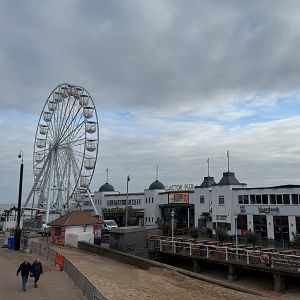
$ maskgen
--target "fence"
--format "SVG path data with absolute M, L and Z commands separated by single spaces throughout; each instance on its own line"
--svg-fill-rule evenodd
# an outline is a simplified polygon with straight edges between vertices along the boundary
M 256 250 L 252 250 L 236 247 L 229 247 L 218 245 L 208 245 L 204 243 L 181 242 L 158 239 L 153 239 L 148 241 L 148 245 L 150 249 L 155 249 L 164 252 L 175 254 L 179 254 L 187 256 L 194 256 L 217 261 L 222 261 L 250 265 L 257 265 L 261 267 L 268 267 L 284 271 L 290 271 L 298 273 L 300 272 L 300 256 L 288 254 L 275 253 L 270 251 Z
M 63 269 L 73 282 L 82 292 L 84 297 L 89 300 L 107 300 L 94 285 L 87 279 L 85 275 L 81 273 L 79 269 L 72 264 L 65 256 L 64 258 Z M 55 264 L 56 256 L 59 253 L 47 245 L 34 242 L 31 242 L 31 252 L 38 255 L 52 263 Z

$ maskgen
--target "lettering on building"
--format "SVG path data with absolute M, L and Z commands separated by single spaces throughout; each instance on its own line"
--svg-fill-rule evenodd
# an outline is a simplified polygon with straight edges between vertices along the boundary
M 279 207 L 258 207 L 258 212 L 261 214 L 279 214 L 280 212 L 280 211 Z
M 173 185 L 165 186 L 165 190 L 174 191 L 185 191 L 194 190 L 194 185 L 192 184 L 179 184 L 177 185 Z
M 227 221 L 227 216 L 225 215 L 216 215 L 216 220 L 221 221 Z

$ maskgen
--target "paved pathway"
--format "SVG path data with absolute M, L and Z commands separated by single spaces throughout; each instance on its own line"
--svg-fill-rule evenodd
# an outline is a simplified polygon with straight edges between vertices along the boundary
M 0 300 L 22 299 L 27 300 L 55 300 L 63 299 L 66 300 L 80 300 L 84 299 L 79 289 L 74 287 L 74 285 L 64 272 L 55 269 L 53 265 L 45 261 L 41 260 L 44 268 L 44 274 L 39 281 L 38 288 L 34 288 L 33 279 L 29 277 L 27 285 L 27 290 L 25 293 L 21 287 L 21 276 L 16 277 L 16 272 L 20 263 L 27 257 L 31 261 L 35 260 L 35 256 L 31 254 L 26 254 L 20 251 L 9 250 L 6 248 L 0 248 Z

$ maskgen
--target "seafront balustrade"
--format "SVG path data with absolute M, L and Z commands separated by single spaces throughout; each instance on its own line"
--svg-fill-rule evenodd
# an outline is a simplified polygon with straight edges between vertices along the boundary
M 250 247 L 246 245 L 237 245 L 233 243 L 225 243 L 221 245 L 218 241 L 206 241 L 175 239 L 171 240 L 164 237 L 151 237 L 148 242 L 148 248 L 164 253 L 168 253 L 174 255 L 180 255 L 185 257 L 196 258 L 213 261 L 221 263 L 233 263 L 236 265 L 250 265 L 263 268 L 278 269 L 299 274 L 300 276 L 300 256 L 296 254 L 296 250 L 284 250 L 277 252 L 275 248 Z

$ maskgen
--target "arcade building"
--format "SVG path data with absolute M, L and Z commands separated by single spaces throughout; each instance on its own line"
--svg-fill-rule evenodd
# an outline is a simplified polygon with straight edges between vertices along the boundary
M 128 225 L 141 225 L 151 228 L 155 228 L 159 219 L 167 221 L 171 220 L 171 210 L 175 211 L 176 228 L 203 227 L 212 227 L 214 232 L 217 227 L 227 228 L 229 235 L 244 235 L 250 230 L 259 234 L 262 239 L 277 241 L 289 241 L 293 239 L 293 234 L 300 233 L 300 185 L 284 185 L 269 187 L 249 187 L 244 183 L 240 183 L 233 172 L 224 172 L 218 184 L 212 176 L 205 177 L 200 185 L 183 185 L 167 187 L 161 182 L 156 179 L 149 187 L 142 192 L 128 194 Z M 116 191 L 110 183 L 106 182 L 93 194 L 93 201 L 99 213 L 103 219 L 114 219 L 120 227 L 125 225 L 126 202 L 127 194 Z M 87 211 L 93 211 L 92 206 L 86 202 L 83 209 Z M 211 223 L 204 217 L 207 213 L 211 217 Z

